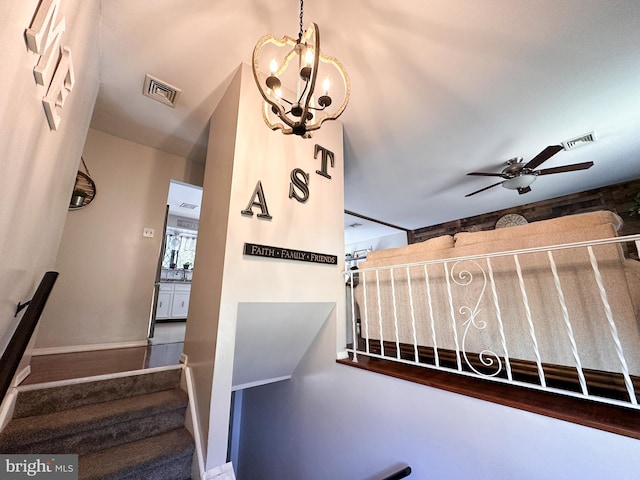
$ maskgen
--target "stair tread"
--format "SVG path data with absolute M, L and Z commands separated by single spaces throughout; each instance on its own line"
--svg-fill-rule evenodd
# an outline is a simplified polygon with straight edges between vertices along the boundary
M 179 389 L 173 389 L 106 402 L 87 405 L 70 410 L 18 418 L 14 418 L 0 434 L 0 452 L 3 446 L 10 446 L 23 445 L 54 437 L 61 437 L 84 431 L 91 430 L 115 423 L 131 421 L 143 417 L 187 407 L 188 398 L 185 392 Z
M 140 374 L 76 383 L 68 385 L 19 391 L 13 418 L 51 413 L 90 404 L 104 402 L 178 388 L 182 369 L 169 369 Z
M 119 478 L 136 477 L 136 472 L 140 473 L 146 469 L 157 467 L 161 464 L 172 462 L 181 457 L 189 457 L 189 464 L 194 451 L 194 440 L 185 428 L 180 428 L 174 430 L 133 442 L 121 445 L 90 454 L 79 456 L 79 478 L 85 480 L 111 479 Z M 188 472 L 185 478 L 189 478 L 190 471 Z

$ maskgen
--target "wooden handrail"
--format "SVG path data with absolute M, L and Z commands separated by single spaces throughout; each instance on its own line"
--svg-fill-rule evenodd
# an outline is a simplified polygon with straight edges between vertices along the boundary
M 18 368 L 23 355 L 36 327 L 49 296 L 59 274 L 58 272 L 49 271 L 45 273 L 33 297 L 30 301 L 25 303 L 28 307 L 11 338 L 9 343 L 2 355 L 0 362 L 2 369 L 0 369 L 0 399 L 3 399 L 9 388 L 13 378 Z M 20 304 L 17 311 L 21 311 Z
M 407 466 L 402 469 L 390 475 L 383 478 L 382 480 L 399 480 L 408 477 L 412 472 L 411 467 Z

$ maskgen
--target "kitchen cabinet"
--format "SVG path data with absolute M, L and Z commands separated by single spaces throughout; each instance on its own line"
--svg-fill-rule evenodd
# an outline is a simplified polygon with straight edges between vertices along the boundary
M 187 283 L 161 283 L 159 288 L 157 308 L 156 309 L 156 320 L 186 319 L 187 317 L 190 295 L 190 291 L 191 285 Z
M 156 319 L 166 319 L 170 318 L 171 310 L 171 306 L 173 294 L 173 285 L 161 283 L 158 294 L 158 299 L 156 311 Z
M 158 295 L 158 300 L 156 312 L 156 319 L 165 319 L 169 318 L 171 310 L 172 294 L 171 292 L 164 292 L 160 291 Z
M 171 312 L 171 318 L 187 318 L 190 294 L 190 285 L 175 284 L 174 287 Z

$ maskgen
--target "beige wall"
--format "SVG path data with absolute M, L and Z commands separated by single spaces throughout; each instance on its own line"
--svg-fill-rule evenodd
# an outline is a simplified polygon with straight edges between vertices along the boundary
M 35 85 L 33 72 L 38 56 L 28 51 L 25 44 L 24 31 L 30 24 L 38 5 L 39 0 L 0 1 L 0 247 L 2 254 L 0 265 L 0 336 L 3 349 L 19 318 L 13 318 L 17 302 L 30 299 L 44 272 L 53 269 L 77 169 L 99 84 L 98 72 L 99 60 L 99 2 L 89 2 L 82 0 L 66 0 L 61 2 L 59 15 L 66 18 L 66 31 L 62 37 L 62 44 L 71 47 L 76 83 L 63 108 L 61 124 L 56 132 L 49 129 L 41 99 L 46 94 L 45 87 Z
M 167 196 L 170 179 L 201 185 L 203 165 L 193 164 L 185 159 L 94 130 L 89 130 L 83 154 L 84 159 L 96 185 L 97 194 L 93 202 L 81 209 L 69 211 L 56 264 L 60 277 L 42 320 L 36 343 L 37 349 L 80 350 L 98 345 L 144 341 L 146 336 L 157 262 L 160 249 Z M 155 238 L 143 238 L 142 233 L 145 226 L 155 229 Z
M 194 273 L 185 345 L 185 352 L 194 371 L 199 415 L 207 447 L 206 469 L 226 462 L 226 456 L 238 305 L 259 302 L 297 303 L 330 302 L 336 305 L 328 318 L 344 318 L 344 280 L 340 273 L 344 263 L 331 265 L 243 256 L 242 251 L 245 242 L 337 255 L 340 260 L 344 255 L 343 208 L 343 166 L 342 125 L 337 122 L 329 122 L 309 140 L 270 131 L 261 118 L 261 100 L 248 65 L 244 63 L 212 116 L 197 250 L 198 266 Z M 308 200 L 303 204 L 289 197 L 290 171 L 297 166 L 310 174 Z M 257 219 L 258 207 L 252 217 L 240 214 L 251 199 L 258 179 L 262 182 L 271 220 Z M 314 159 L 314 144 L 319 144 L 335 153 L 335 168 L 328 167 L 331 181 L 315 173 L 320 167 L 320 158 Z M 344 337 L 339 343 L 344 349 Z

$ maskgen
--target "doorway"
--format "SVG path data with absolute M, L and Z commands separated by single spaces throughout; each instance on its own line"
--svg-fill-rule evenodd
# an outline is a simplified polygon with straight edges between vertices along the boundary
M 148 335 L 149 342 L 154 345 L 159 344 L 180 343 L 184 341 L 188 311 L 191 284 L 195 260 L 202 192 L 201 187 L 174 180 L 170 180 L 163 240 L 158 261 Z

